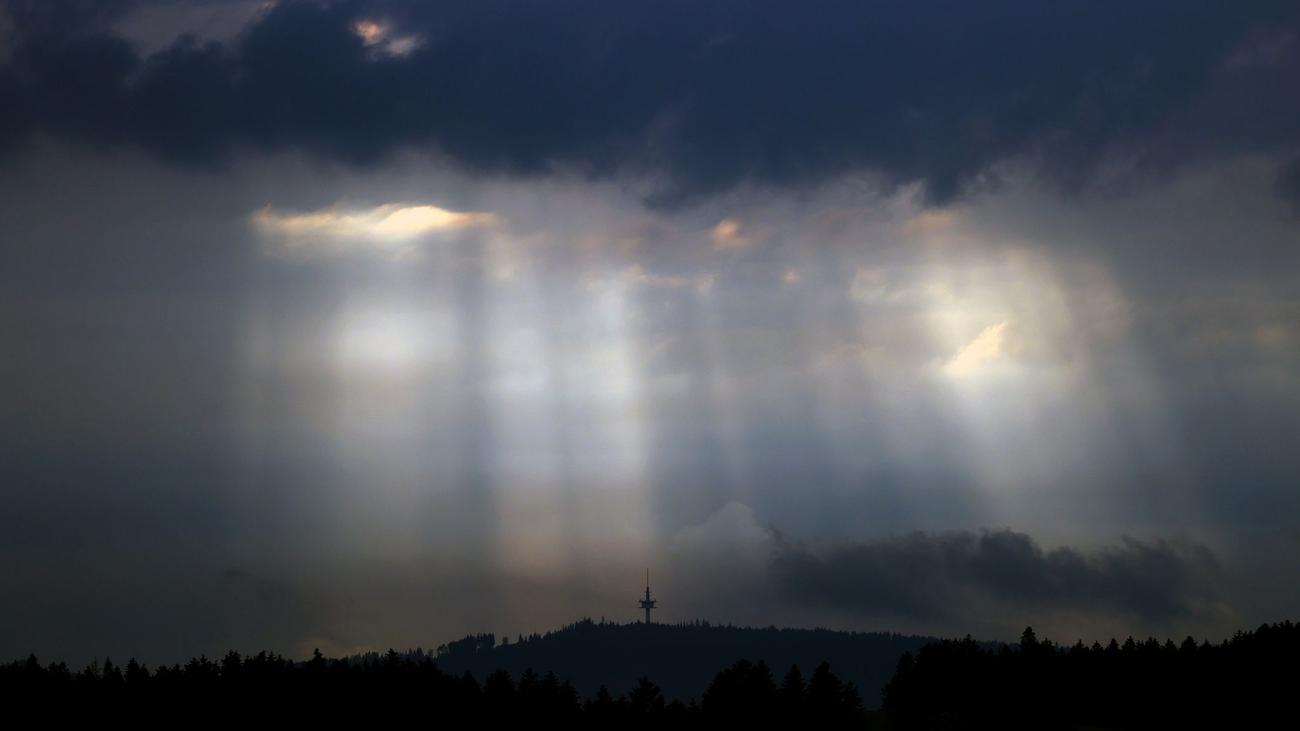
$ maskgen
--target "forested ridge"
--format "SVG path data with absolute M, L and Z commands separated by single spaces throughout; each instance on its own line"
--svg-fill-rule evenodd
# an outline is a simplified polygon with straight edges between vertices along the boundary
M 505 636 L 481 633 L 439 646 L 436 650 L 415 652 L 414 658 L 430 653 L 442 669 L 458 673 L 468 670 L 481 677 L 502 667 L 517 676 L 529 668 L 551 670 L 571 681 L 583 696 L 592 695 L 602 684 L 616 695 L 629 691 L 640 676 L 647 675 L 658 683 L 667 697 L 685 700 L 700 694 L 718 670 L 742 658 L 765 663 L 779 674 L 795 664 L 807 671 L 826 661 L 842 679 L 856 684 L 868 709 L 880 707 L 880 689 L 894 673 L 900 656 L 936 640 L 932 637 L 879 632 L 854 632 L 820 629 L 734 626 L 700 621 L 677 623 L 620 623 L 585 619 L 543 634 Z
M 498 642 L 493 635 L 474 635 L 431 651 L 415 650 L 330 659 L 317 651 L 310 660 L 298 661 L 268 651 L 246 656 L 233 651 L 216 660 L 201 656 L 184 663 L 149 668 L 133 659 L 122 665 L 105 658 L 76 671 L 63 662 L 43 663 L 34 656 L 0 665 L 0 698 L 9 710 L 47 710 L 58 716 L 108 711 L 204 722 L 250 714 L 282 719 L 365 722 L 381 716 L 396 719 L 428 717 L 447 722 L 547 722 L 579 727 L 672 725 L 690 728 L 736 723 L 761 726 L 805 724 L 850 728 L 935 729 L 1025 728 L 1106 729 L 1237 727 L 1270 719 L 1293 725 L 1300 627 L 1288 621 L 1239 632 L 1223 642 L 1149 640 L 1065 645 L 1040 638 L 1028 627 L 1016 645 L 983 643 L 970 639 L 932 641 L 902 655 L 883 690 L 884 711 L 871 711 L 863 696 L 876 691 L 843 679 L 832 663 L 782 666 L 742 657 L 707 671 L 709 680 L 689 695 L 667 694 L 652 675 L 640 674 L 622 691 L 603 683 L 587 694 L 555 668 L 452 670 L 457 658 L 505 658 L 529 643 L 570 638 L 592 630 L 585 622 L 542 636 Z M 647 636 L 666 637 L 674 626 L 642 627 Z M 590 671 L 616 679 L 611 668 L 595 666 Z M 616 625 L 616 633 L 635 631 L 635 625 Z M 718 630 L 739 638 L 739 627 Z

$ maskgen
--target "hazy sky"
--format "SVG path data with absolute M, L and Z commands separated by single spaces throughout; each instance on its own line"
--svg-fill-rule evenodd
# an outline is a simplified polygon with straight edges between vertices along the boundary
M 410 2 L 0 1 L 0 656 L 180 658 L 260 647 L 298 655 L 436 644 L 468 632 L 531 633 L 585 616 L 633 620 L 646 566 L 662 602 L 658 619 L 808 625 L 1013 638 L 1026 623 L 1059 640 L 1149 634 L 1213 636 L 1300 613 L 1300 8 L 1292 1 L 828 2 L 587 0 Z

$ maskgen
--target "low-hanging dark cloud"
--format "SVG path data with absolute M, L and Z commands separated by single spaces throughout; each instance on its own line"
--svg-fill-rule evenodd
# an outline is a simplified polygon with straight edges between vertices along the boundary
M 1215 596 L 1213 581 L 1219 571 L 1217 558 L 1206 547 L 1125 539 L 1121 544 L 1091 551 L 1068 547 L 1045 549 L 1027 534 L 1003 530 L 988 532 L 915 533 L 868 542 L 843 545 L 819 551 L 783 542 L 774 559 L 773 570 L 781 592 L 795 602 L 860 614 L 942 618 L 971 612 L 974 606 L 1002 606 L 1042 612 L 1091 612 L 1126 616 L 1142 622 L 1163 623 L 1185 618 L 1203 610 Z
M 561 170 L 596 176 L 631 173 L 654 180 L 659 201 L 678 202 L 748 181 L 798 187 L 856 170 L 871 171 L 890 183 L 922 182 L 931 200 L 946 200 L 1006 159 L 1033 159 L 1046 177 L 1071 186 L 1087 181 L 1099 163 L 1114 158 L 1155 171 L 1207 156 L 1245 152 L 1288 156 L 1300 142 L 1300 103 L 1293 92 L 1300 68 L 1300 12 L 1292 2 L 1204 0 L 1145 2 L 814 2 L 736 1 L 526 2 L 491 0 L 410 4 L 357 0 L 332 3 L 284 0 L 225 44 L 185 37 L 147 57 L 110 30 L 112 20 L 137 10 L 141 3 L 9 2 L 9 60 L 0 67 L 0 148 L 14 150 L 40 134 L 68 138 L 99 147 L 132 146 L 185 165 L 218 166 L 240 151 L 295 150 L 360 165 L 374 165 L 401 148 L 433 148 L 470 172 L 522 175 Z M 354 26 L 373 19 L 409 41 L 400 54 L 362 40 Z

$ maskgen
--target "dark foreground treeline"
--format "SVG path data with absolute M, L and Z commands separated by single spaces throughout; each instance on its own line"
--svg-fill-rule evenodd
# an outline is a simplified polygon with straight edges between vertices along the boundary
M 1046 729 L 1101 728 L 1107 729 L 1300 728 L 1300 626 L 1289 621 L 1239 633 L 1219 645 L 1188 638 L 1181 643 L 1149 641 L 1065 646 L 1039 639 L 1027 628 L 1018 647 L 990 650 L 970 640 L 937 642 L 902 657 L 895 677 L 884 687 L 884 707 L 893 729 Z
M 472 672 L 447 672 L 432 657 L 394 652 L 357 659 L 327 659 L 318 653 L 306 663 L 263 652 L 246 658 L 232 652 L 217 663 L 203 657 L 152 671 L 133 661 L 121 667 L 105 659 L 76 672 L 61 662 L 43 665 L 34 657 L 0 666 L 0 703 L 10 714 L 35 709 L 48 719 L 88 713 L 201 725 L 224 719 L 350 722 L 425 720 L 441 723 L 560 723 L 574 728 L 668 726 L 679 728 L 728 727 L 739 723 L 754 726 L 920 729 L 1005 729 L 1300 728 L 1296 691 L 1300 688 L 1300 625 L 1285 622 L 1238 633 L 1223 643 L 1133 641 L 1066 646 L 1039 639 L 1027 628 L 1019 645 L 995 647 L 968 639 L 939 641 L 903 655 L 893 678 L 884 686 L 884 714 L 866 711 L 858 689 L 822 663 L 806 678 L 796 665 L 777 677 L 766 663 L 741 660 L 715 673 L 700 695 L 685 702 L 668 698 L 659 686 L 644 676 L 624 693 L 611 693 L 602 686 L 585 698 L 569 680 L 551 672 L 497 670 L 478 677 Z
M 265 652 L 247 658 L 231 651 L 218 663 L 201 656 L 182 666 L 163 666 L 151 671 L 133 660 L 123 667 L 106 660 L 75 673 L 62 663 L 43 665 L 34 657 L 0 666 L 0 700 L 9 711 L 34 710 L 53 715 L 86 711 L 145 712 L 201 725 L 217 716 L 293 717 L 298 720 L 365 721 L 383 718 L 420 720 L 427 717 L 441 724 L 527 722 L 583 727 L 715 727 L 739 722 L 762 726 L 811 722 L 836 727 L 864 727 L 868 718 L 856 687 L 839 679 L 824 662 L 807 679 L 795 665 L 779 681 L 766 664 L 741 660 L 715 674 L 699 701 L 668 700 L 653 681 L 643 676 L 627 693 L 614 696 L 603 687 L 585 700 L 569 682 L 552 673 L 541 675 L 528 669 L 516 678 L 504 669 L 490 673 L 480 682 L 472 673 L 446 674 L 431 658 L 414 659 L 391 650 L 383 656 L 362 661 L 330 660 L 317 653 L 310 662 L 296 662 Z

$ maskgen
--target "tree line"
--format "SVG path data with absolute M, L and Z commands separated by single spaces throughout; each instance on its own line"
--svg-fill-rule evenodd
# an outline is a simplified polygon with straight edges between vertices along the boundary
M 267 651 L 246 657 L 231 651 L 218 662 L 201 656 L 182 665 L 160 666 L 152 670 L 132 659 L 123 667 L 107 659 L 74 672 L 64 663 L 41 664 L 35 656 L 0 666 L 0 694 L 8 708 L 117 710 L 125 713 L 144 708 L 171 713 L 193 713 L 185 709 L 207 708 L 216 713 L 269 709 L 282 716 L 287 710 L 303 717 L 362 720 L 385 714 L 406 719 L 413 708 L 425 709 L 444 722 L 518 723 L 542 719 L 575 727 L 648 726 L 701 727 L 737 722 L 761 725 L 812 720 L 840 727 L 862 726 L 867 716 L 857 688 L 833 674 L 828 663 L 821 663 L 806 679 L 798 666 L 792 666 L 779 681 L 766 663 L 741 660 L 719 671 L 698 700 L 668 699 L 650 678 L 641 676 L 627 693 L 613 695 L 602 685 L 593 696 L 582 699 L 572 683 L 551 672 L 542 675 L 529 668 L 516 677 L 504 668 L 490 673 L 480 682 L 469 670 L 458 675 L 441 671 L 432 657 L 392 651 L 362 660 L 326 659 L 318 650 L 307 662 L 297 662 Z
M 1294 693 L 1300 686 L 1300 626 L 1288 621 L 1239 632 L 1219 644 L 1187 638 L 1181 642 L 1150 640 L 1066 645 L 1039 639 L 1031 627 L 1025 630 L 1018 645 L 990 649 L 970 639 L 939 641 L 902 656 L 896 673 L 883 690 L 884 709 L 893 729 L 1094 729 L 1293 727 L 1298 726 Z
M 965 639 L 936 641 L 900 657 L 895 674 L 883 687 L 883 713 L 867 711 L 856 685 L 841 678 L 823 661 L 806 677 L 797 664 L 778 677 L 765 661 L 737 660 L 714 673 L 700 695 L 684 701 L 670 696 L 644 674 L 624 692 L 611 692 L 604 684 L 586 696 L 556 672 L 449 672 L 439 666 L 438 655 L 413 652 L 330 659 L 317 652 L 305 662 L 266 652 L 245 657 L 233 651 L 216 661 L 204 657 L 152 670 L 134 660 L 121 667 L 107 659 L 74 671 L 62 662 L 43 664 L 35 657 L 0 665 L 0 700 L 8 710 L 38 710 L 52 717 L 83 712 L 145 714 L 195 723 L 223 716 L 259 714 L 266 718 L 360 723 L 428 719 L 444 723 L 562 723 L 575 728 L 665 726 L 699 728 L 740 723 L 763 727 L 797 724 L 840 728 L 941 729 L 1117 729 L 1294 726 L 1297 713 L 1290 696 L 1300 684 L 1300 625 L 1284 621 L 1237 633 L 1223 642 L 1134 640 L 1060 646 L 1026 628 L 1018 644 L 996 646 Z M 490 652 L 496 641 L 483 635 L 460 649 Z

